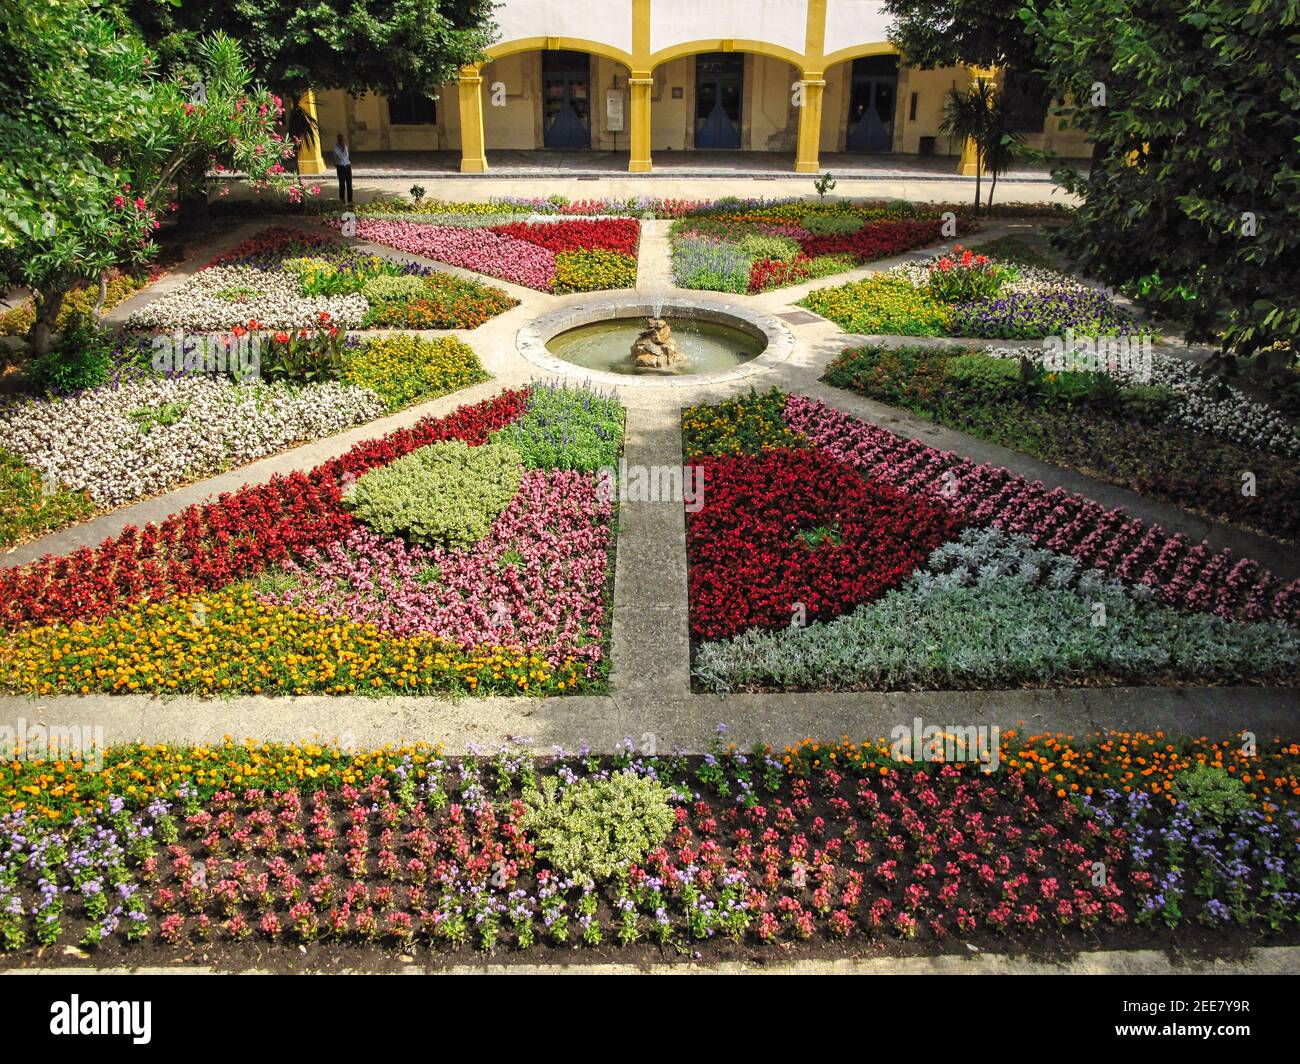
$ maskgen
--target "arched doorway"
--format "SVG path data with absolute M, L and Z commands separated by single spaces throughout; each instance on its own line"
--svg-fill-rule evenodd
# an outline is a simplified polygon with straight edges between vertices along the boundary
M 881 55 L 857 58 L 853 61 L 851 79 L 845 148 L 847 152 L 878 153 L 891 151 L 893 145 L 894 119 L 897 100 L 898 62 L 897 55 Z
M 543 143 L 545 148 L 566 150 L 587 149 L 591 147 L 591 82 L 590 57 L 586 52 L 555 50 L 542 52 L 542 107 Z
M 694 141 L 696 149 L 737 149 L 741 148 L 742 112 L 744 93 L 744 55 L 736 53 L 713 52 L 696 55 L 695 86 L 695 134 Z

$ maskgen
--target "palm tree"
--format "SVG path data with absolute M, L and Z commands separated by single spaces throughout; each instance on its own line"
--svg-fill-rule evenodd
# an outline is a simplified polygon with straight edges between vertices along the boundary
M 989 146 L 994 114 L 998 110 L 997 97 L 992 82 L 978 76 L 964 94 L 954 87 L 949 90 L 945 103 L 940 131 L 951 138 L 971 141 L 976 153 L 975 215 L 979 216 L 981 199 L 981 176 L 986 164 L 986 151 Z

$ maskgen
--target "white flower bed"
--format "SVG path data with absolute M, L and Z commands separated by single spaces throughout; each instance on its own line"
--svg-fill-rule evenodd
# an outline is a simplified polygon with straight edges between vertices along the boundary
M 166 330 L 178 328 L 197 332 L 233 329 L 254 319 L 271 328 L 286 329 L 315 324 L 321 311 L 328 312 L 335 325 L 344 329 L 359 328 L 369 306 L 361 294 L 323 297 L 308 297 L 301 294 L 301 279 L 297 273 L 262 270 L 247 266 L 214 266 L 200 271 L 180 288 L 161 296 L 131 315 L 127 322 L 128 328 Z M 250 289 L 257 294 L 244 301 L 234 301 L 217 293 Z
M 1291 457 L 1300 457 L 1300 432 L 1285 418 L 1264 404 L 1254 400 L 1238 389 L 1202 377 L 1193 363 L 1177 357 L 1153 351 L 1151 355 L 1151 376 L 1145 381 L 1138 369 L 1113 367 L 1106 370 L 1117 377 L 1135 383 L 1147 383 L 1165 387 L 1175 394 L 1177 400 L 1169 417 L 1172 422 L 1192 430 Z M 989 348 L 985 353 L 997 357 L 1018 359 L 1026 356 L 1041 363 L 1048 352 L 1035 348 Z
M 243 383 L 196 375 L 169 379 L 147 378 L 94 388 L 68 398 L 32 400 L 0 406 L 0 426 L 6 446 L 44 474 L 52 474 L 72 489 L 84 488 L 102 508 L 120 505 L 279 451 L 295 443 L 324 437 L 381 416 L 386 409 L 376 394 L 354 385 L 333 382 L 302 385 Z M 130 416 L 148 409 L 152 417 Z
M 1033 294 L 1059 291 L 1062 287 L 1085 288 L 1091 287 L 1070 274 L 1042 267 L 1032 267 L 1004 262 L 993 256 L 993 262 L 1016 271 L 1016 279 L 1006 282 L 998 293 L 999 297 L 1014 294 Z M 887 275 L 905 280 L 914 287 L 923 288 L 928 286 L 931 267 L 943 257 L 952 257 L 948 252 L 924 259 L 895 266 L 885 271 Z M 971 248 L 976 255 L 981 253 L 978 248 Z

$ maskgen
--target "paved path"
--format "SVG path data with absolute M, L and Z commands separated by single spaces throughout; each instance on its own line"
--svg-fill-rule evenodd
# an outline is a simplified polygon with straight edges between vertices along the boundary
M 467 741 L 499 742 L 515 736 L 539 746 L 608 750 L 628 736 L 641 748 L 707 750 L 720 721 L 730 726 L 729 738 L 745 746 L 760 740 L 780 746 L 811 736 L 877 737 L 919 715 L 930 721 L 978 723 L 1080 734 L 1102 728 L 1165 729 L 1221 735 L 1246 729 L 1261 734 L 1294 734 L 1295 691 L 1258 688 L 1115 689 L 1073 688 L 1043 691 L 732 695 L 699 695 L 690 693 L 684 512 L 680 501 L 621 502 L 616 555 L 610 694 L 562 699 L 326 698 L 155 699 L 147 696 L 0 698 L 0 721 L 19 717 L 52 725 L 101 724 L 110 743 L 131 739 L 217 742 L 225 734 L 287 740 L 316 736 L 365 747 L 399 739 L 437 741 L 459 750 Z M 826 364 L 856 339 L 814 315 L 810 321 L 791 322 L 797 341 L 791 358 L 749 379 L 707 386 L 657 386 L 632 378 L 618 390 L 627 411 L 625 457 L 629 466 L 681 468 L 680 408 L 770 386 L 812 395 L 848 413 L 936 446 L 1129 509 L 1146 520 L 1257 558 L 1283 576 L 1300 575 L 1297 550 L 1260 536 L 1207 521 L 1173 507 L 989 444 L 819 382 Z M 364 440 L 549 375 L 519 355 L 515 341 L 519 328 L 550 311 L 601 299 L 602 293 L 555 296 L 488 279 L 520 300 L 520 305 L 473 330 L 455 332 L 473 346 L 494 380 L 131 506 L 25 545 L 4 558 L 9 565 L 99 542 L 128 525 L 157 521 L 197 501 L 293 470 L 308 469 Z M 674 287 L 669 260 L 668 221 L 644 223 L 636 283 L 639 296 L 699 296 Z M 872 264 L 838 277 L 754 296 L 725 296 L 768 315 L 786 315 L 810 288 L 860 277 L 936 253 L 931 247 Z M 194 261 L 114 311 L 114 321 L 181 284 L 205 260 Z M 996 222 L 962 242 L 972 245 L 1027 228 L 1026 222 Z M 259 226 L 238 226 L 211 245 L 213 253 L 235 245 Z M 388 256 L 453 269 L 417 256 L 358 243 Z

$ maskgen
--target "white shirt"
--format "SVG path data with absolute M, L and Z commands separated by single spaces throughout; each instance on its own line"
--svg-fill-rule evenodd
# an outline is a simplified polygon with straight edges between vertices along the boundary
M 348 148 L 344 145 L 340 145 L 336 143 L 333 149 L 335 159 L 338 166 L 350 166 L 350 157 Z

